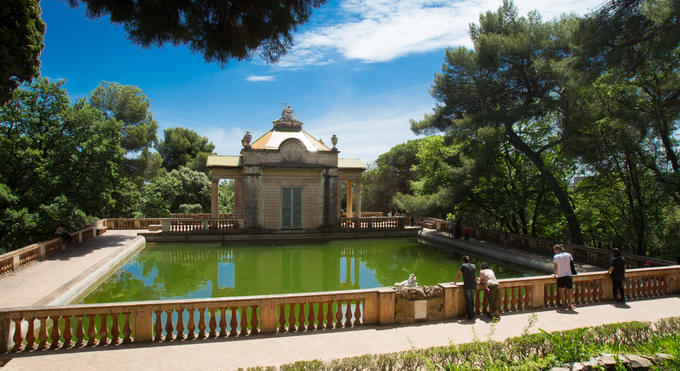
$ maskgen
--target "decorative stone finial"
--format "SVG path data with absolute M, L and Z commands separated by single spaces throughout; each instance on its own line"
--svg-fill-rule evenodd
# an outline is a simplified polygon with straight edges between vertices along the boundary
M 333 149 L 336 149 L 336 145 L 338 141 L 338 139 L 336 135 L 337 134 L 333 134 L 331 138 L 331 142 L 333 146 Z
M 250 131 L 247 131 L 242 140 L 243 141 L 241 141 L 244 148 L 250 148 L 250 144 L 252 137 Z

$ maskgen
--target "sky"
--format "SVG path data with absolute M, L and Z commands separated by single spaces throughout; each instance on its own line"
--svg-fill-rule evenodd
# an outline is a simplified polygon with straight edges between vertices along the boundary
M 40 2 L 46 26 L 45 47 L 41 56 L 41 76 L 63 80 L 72 100 L 85 97 L 103 81 L 138 86 L 150 100 L 150 109 L 159 126 L 159 140 L 168 127 L 186 127 L 206 137 L 214 144 L 218 155 L 237 155 L 241 148 L 240 140 L 248 130 L 256 139 L 272 128 L 272 121 L 279 118 L 285 103 L 293 108 L 297 119 L 304 123 L 303 129 L 326 143 L 336 133 L 341 157 L 359 158 L 368 164 L 395 145 L 417 138 L 410 130 L 410 119 L 421 120 L 437 104 L 429 93 L 435 74 L 440 72 L 447 48 L 472 47 L 468 32 L 470 23 L 477 23 L 481 13 L 498 10 L 502 0 L 471 0 L 455 1 L 433 0 L 331 0 L 314 11 L 308 23 L 298 28 L 294 35 L 294 47 L 276 64 L 268 64 L 257 57 L 244 61 L 231 60 L 225 66 L 205 62 L 202 56 L 181 45 L 143 48 L 130 42 L 122 26 L 111 24 L 106 17 L 88 20 L 83 7 L 71 8 L 65 0 L 44 0 Z M 583 15 L 597 8 L 604 0 L 514 0 L 521 16 L 536 9 L 545 21 L 569 13 Z

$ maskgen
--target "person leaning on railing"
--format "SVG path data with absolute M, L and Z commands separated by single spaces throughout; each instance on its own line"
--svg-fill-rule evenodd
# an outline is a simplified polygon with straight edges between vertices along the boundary
M 557 280 L 557 285 L 564 309 L 568 309 L 572 310 L 576 308 L 573 304 L 573 282 L 572 277 L 573 269 L 572 271 L 573 258 L 570 253 L 566 252 L 563 244 L 557 244 L 552 247 L 555 254 L 553 258 L 554 266 L 554 276 Z
M 610 266 L 608 270 L 612 281 L 613 291 L 613 296 L 615 301 L 625 304 L 625 294 L 624 287 L 626 264 L 625 258 L 617 247 L 612 250 L 613 256 L 610 261 Z M 621 299 L 619 300 L 616 293 L 620 293 Z

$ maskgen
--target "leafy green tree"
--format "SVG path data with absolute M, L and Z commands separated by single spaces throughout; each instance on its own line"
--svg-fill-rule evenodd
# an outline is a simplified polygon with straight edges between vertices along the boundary
M 484 129 L 500 129 L 504 135 L 504 140 L 529 159 L 539 172 L 547 187 L 556 198 L 563 213 L 572 242 L 583 243 L 580 226 L 567 191 L 568 182 L 555 176 L 555 171 L 544 155 L 547 150 L 556 150 L 579 122 L 572 117 L 577 114 L 576 108 L 569 104 L 569 82 L 578 78 L 577 74 L 568 68 L 567 57 L 571 55 L 571 30 L 577 23 L 571 17 L 552 22 L 543 22 L 538 14 L 532 11 L 527 18 L 518 16 L 515 6 L 507 0 L 496 12 L 488 12 L 480 16 L 479 25 L 474 24 L 469 27 L 475 50 L 470 50 L 463 47 L 447 51 L 442 73 L 436 75 L 432 95 L 442 103 L 435 107 L 434 112 L 419 122 L 412 122 L 412 129 L 417 133 L 439 130 L 449 133 L 462 132 L 472 133 Z
M 211 183 L 207 176 L 201 172 L 189 169 L 184 166 L 179 169 L 173 170 L 163 175 L 153 179 L 144 185 L 141 198 L 140 209 L 137 216 L 142 217 L 167 217 L 173 212 L 179 212 L 181 204 L 198 204 L 205 210 L 209 210 L 211 193 Z
M 38 0 L 5 0 L 0 8 L 0 104 L 6 103 L 11 97 L 11 92 L 22 82 L 30 82 L 33 78 L 38 76 L 40 64 L 39 57 L 44 46 L 43 37 L 45 30 L 45 25 L 41 18 L 41 9 Z
M 187 44 L 192 51 L 201 53 L 208 62 L 216 61 L 223 64 L 234 57 L 240 60 L 251 57 L 254 52 L 259 52 L 268 62 L 274 62 L 292 46 L 292 32 L 301 24 L 307 22 L 313 7 L 319 7 L 325 0 L 287 0 L 274 2 L 267 0 L 239 0 L 231 1 L 209 0 L 198 2 L 165 2 L 156 4 L 144 1 L 86 0 L 69 0 L 70 5 L 76 7 L 80 3 L 86 3 L 88 16 L 94 18 L 109 15 L 112 23 L 123 24 L 131 41 L 144 47 L 155 45 L 162 45 L 169 42 L 175 45 Z
M 149 110 L 150 103 L 148 99 L 137 86 L 122 85 L 116 82 L 105 82 L 102 83 L 90 93 L 89 101 L 92 106 L 101 110 L 106 116 L 123 122 L 123 128 L 121 142 L 122 147 L 131 152 L 139 151 L 151 147 L 157 140 L 156 133 L 158 126 Z
M 230 214 L 234 213 L 234 181 L 230 180 L 229 181 L 221 182 L 219 185 L 219 214 Z
M 410 183 L 416 179 L 415 173 L 412 169 L 417 162 L 418 144 L 420 140 L 416 139 L 395 146 L 385 153 L 380 155 L 376 161 L 375 166 L 362 174 L 362 208 L 366 210 L 377 211 L 383 211 L 392 210 L 396 207 L 392 201 L 395 194 L 400 193 L 410 193 Z
M 0 195 L 0 210 L 3 210 L 0 225 L 0 243 L 12 249 L 51 235 L 57 225 L 64 224 L 69 228 L 78 228 L 83 226 L 91 216 L 116 215 L 123 208 L 116 196 L 119 190 L 128 188 L 120 173 L 124 151 L 120 146 L 121 123 L 105 117 L 99 110 L 82 101 L 70 105 L 66 91 L 61 88 L 63 81 L 51 82 L 45 79 L 37 79 L 31 86 L 14 91 L 12 100 L 0 108 Z
M 180 127 L 164 129 L 164 139 L 158 144 L 157 148 L 163 160 L 163 165 L 168 171 L 180 168 L 180 166 L 186 166 L 194 170 L 198 170 L 207 173 L 206 160 L 208 155 L 213 153 L 215 146 L 205 137 L 201 136 L 192 130 Z

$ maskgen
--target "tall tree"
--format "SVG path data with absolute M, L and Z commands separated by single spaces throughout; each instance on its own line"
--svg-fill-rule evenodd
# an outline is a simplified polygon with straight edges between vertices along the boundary
M 215 146 L 205 137 L 201 136 L 192 130 L 180 127 L 164 129 L 164 139 L 158 144 L 157 148 L 162 158 L 164 167 L 169 171 L 184 166 L 207 173 L 206 162 L 207 156 L 213 153 Z
M 268 62 L 274 62 L 292 46 L 292 34 L 300 24 L 307 22 L 313 7 L 319 7 L 326 0 L 285 0 L 281 1 L 261 0 L 236 0 L 232 1 L 208 0 L 197 2 L 177 1 L 160 3 L 138 0 L 127 1 L 107 0 L 69 0 L 70 5 L 76 7 L 80 3 L 86 3 L 88 16 L 93 18 L 109 15 L 111 22 L 124 25 L 130 40 L 144 47 L 168 43 L 179 44 L 187 44 L 191 50 L 202 54 L 208 62 L 216 61 L 223 64 L 232 58 L 243 59 L 251 57 L 254 52 L 259 52 Z
M 566 18 L 553 22 L 543 22 L 537 13 L 531 12 L 527 18 L 518 16 L 514 4 L 506 0 L 496 12 L 488 12 L 480 16 L 479 25 L 474 24 L 469 27 L 475 50 L 470 50 L 463 47 L 447 51 L 442 73 L 436 75 L 432 95 L 442 103 L 435 107 L 433 114 L 428 115 L 421 122 L 412 122 L 412 129 L 417 133 L 433 130 L 452 132 L 459 130 L 477 130 L 487 128 L 501 128 L 507 141 L 530 160 L 540 173 L 546 185 L 557 199 L 566 221 L 572 243 L 583 243 L 580 226 L 567 191 L 567 180 L 556 178 L 550 163 L 546 162 L 544 151 L 554 150 L 570 133 L 576 121 L 571 117 L 575 110 L 564 97 L 569 91 L 567 82 L 574 77 L 568 68 L 568 58 L 571 54 L 569 42 L 570 28 L 574 28 L 575 20 Z M 547 140 L 540 141 L 541 136 Z
M 0 244 L 14 248 L 51 235 L 57 224 L 65 224 L 69 227 L 82 227 L 88 216 L 104 216 L 116 215 L 121 208 L 116 195 L 130 187 L 120 173 L 124 151 L 120 145 L 121 122 L 106 117 L 97 109 L 82 101 L 70 105 L 66 91 L 61 88 L 63 82 L 51 82 L 45 79 L 37 79 L 30 88 L 14 90 L 12 100 L 0 108 L 0 208 L 2 215 L 0 222 Z
M 0 7 L 0 104 L 4 104 L 10 99 L 12 91 L 22 82 L 28 82 L 39 75 L 40 62 L 38 58 L 44 46 L 43 37 L 45 30 L 45 25 L 41 18 L 41 9 L 38 0 L 5 0 Z

